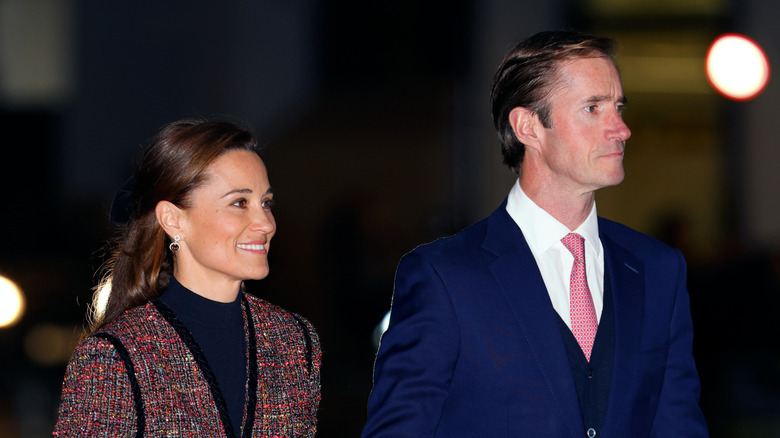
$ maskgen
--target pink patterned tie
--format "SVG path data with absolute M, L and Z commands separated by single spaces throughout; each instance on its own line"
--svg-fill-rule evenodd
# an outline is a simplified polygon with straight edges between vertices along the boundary
M 595 309 L 587 282 L 584 255 L 584 238 L 577 233 L 569 233 L 561 240 L 563 245 L 575 256 L 570 279 L 570 307 L 571 329 L 585 356 L 589 362 L 598 326 Z

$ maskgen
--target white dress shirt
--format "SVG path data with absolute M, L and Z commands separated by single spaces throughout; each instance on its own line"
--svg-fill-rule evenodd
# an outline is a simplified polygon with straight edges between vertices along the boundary
M 598 322 L 600 321 L 603 304 L 604 254 L 598 231 L 598 223 L 595 202 L 586 220 L 576 230 L 571 230 L 533 202 L 522 190 L 518 180 L 511 189 L 507 201 L 506 210 L 521 230 L 535 259 L 553 306 L 567 326 L 571 329 L 570 307 L 570 277 L 574 259 L 570 251 L 566 249 L 560 239 L 572 231 L 585 238 L 585 264 L 588 283 L 594 303 Z

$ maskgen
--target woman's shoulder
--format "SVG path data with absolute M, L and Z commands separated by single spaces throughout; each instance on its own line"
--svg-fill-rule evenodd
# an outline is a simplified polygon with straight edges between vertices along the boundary
M 152 302 L 149 302 L 127 310 L 114 320 L 92 333 L 84 342 L 105 349 L 113 350 L 126 349 L 128 357 L 135 358 L 143 352 L 158 349 L 166 349 L 167 353 L 172 354 L 174 348 L 179 349 L 178 337 L 175 331 Z
M 308 323 L 303 317 L 280 306 L 274 304 L 248 293 L 244 293 L 243 295 L 247 302 L 252 313 L 264 320 L 270 320 L 287 323 L 295 323 L 298 321 L 305 321 Z
M 264 336 L 287 338 L 292 335 L 296 335 L 303 342 L 318 349 L 319 341 L 316 331 L 310 322 L 302 316 L 260 298 L 254 296 L 248 293 L 243 294 L 249 306 L 253 318 L 260 328 Z
M 130 359 L 128 349 L 133 349 L 134 340 L 144 338 L 144 334 L 156 329 L 148 327 L 149 321 L 153 320 L 151 304 L 146 304 L 126 311 L 116 319 L 87 335 L 76 347 L 71 358 L 70 365 L 76 369 L 82 369 L 77 364 L 82 363 L 111 363 L 120 367 Z
M 154 331 L 154 325 L 165 322 L 162 317 L 151 302 L 147 303 L 127 310 L 114 320 L 97 330 L 92 335 L 106 334 L 121 337 L 144 332 Z

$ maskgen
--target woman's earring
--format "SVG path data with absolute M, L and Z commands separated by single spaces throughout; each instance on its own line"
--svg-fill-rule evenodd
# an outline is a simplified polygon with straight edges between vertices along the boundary
M 174 236 L 174 241 L 170 243 L 169 247 L 170 251 L 174 253 L 178 251 L 180 248 L 180 244 L 178 243 L 180 239 L 180 237 L 178 234 Z

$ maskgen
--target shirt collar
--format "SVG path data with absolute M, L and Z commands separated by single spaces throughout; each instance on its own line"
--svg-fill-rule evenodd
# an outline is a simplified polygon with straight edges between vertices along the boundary
M 566 235 L 572 231 L 536 204 L 523 192 L 518 179 L 513 186 L 508 196 L 506 209 L 508 213 L 523 232 L 524 237 L 534 253 L 541 253 L 551 248 L 556 244 Z M 585 221 L 573 231 L 585 237 L 586 245 L 591 244 L 598 256 L 602 250 L 599 237 L 597 210 L 594 202 L 592 209 Z

